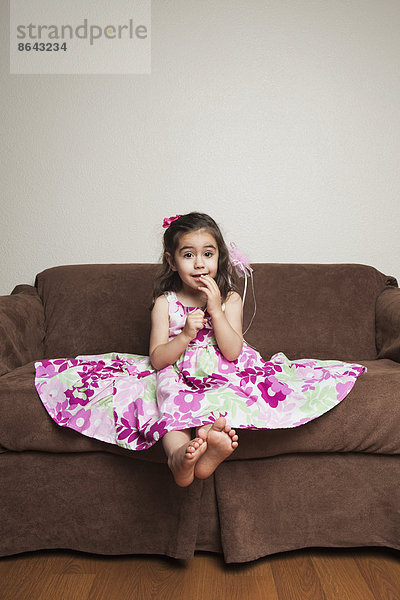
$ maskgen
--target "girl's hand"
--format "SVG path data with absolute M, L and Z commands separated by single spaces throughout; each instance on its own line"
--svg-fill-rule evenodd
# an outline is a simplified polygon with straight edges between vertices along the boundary
M 221 294 L 218 286 L 215 280 L 209 275 L 205 275 L 200 277 L 202 285 L 199 289 L 206 294 L 207 298 L 207 310 L 211 316 L 216 316 L 220 312 L 222 312 Z
M 188 314 L 186 320 L 185 325 L 183 331 L 191 340 L 195 338 L 199 330 L 203 329 L 204 323 L 208 320 L 204 318 L 204 312 L 199 308 L 194 311 Z

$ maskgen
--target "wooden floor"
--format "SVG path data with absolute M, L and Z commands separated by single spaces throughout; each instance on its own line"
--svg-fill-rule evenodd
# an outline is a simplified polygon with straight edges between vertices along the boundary
M 192 560 L 182 561 L 156 556 L 131 556 L 109 557 L 66 551 L 48 551 L 28 553 L 0 559 L 0 600 L 229 600 L 304 600 L 400 600 L 400 551 L 383 548 L 336 549 L 314 548 L 277 554 L 249 563 L 234 565 L 225 565 L 221 556 L 209 553 L 197 553 Z

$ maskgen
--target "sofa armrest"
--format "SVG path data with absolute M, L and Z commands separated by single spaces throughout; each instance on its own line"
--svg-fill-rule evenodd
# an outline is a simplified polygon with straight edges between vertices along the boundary
M 45 334 L 44 319 L 44 309 L 36 288 L 30 285 L 17 285 L 9 296 L 0 296 L 0 376 L 33 360 L 38 360 L 44 357 L 44 338 Z
M 378 354 L 378 358 L 388 358 L 400 363 L 400 289 L 397 287 L 386 287 L 377 298 L 376 309 L 376 343 Z

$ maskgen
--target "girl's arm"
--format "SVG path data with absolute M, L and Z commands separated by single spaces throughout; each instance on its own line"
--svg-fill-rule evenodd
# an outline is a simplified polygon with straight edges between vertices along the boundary
M 200 310 L 194 311 L 188 315 L 184 328 L 182 332 L 169 341 L 169 325 L 168 302 L 165 296 L 161 296 L 156 299 L 151 315 L 151 324 L 150 347 L 149 351 L 151 363 L 156 370 L 160 370 L 173 363 L 179 358 L 193 338 L 197 336 L 197 331 L 203 327 L 204 321 L 204 313 Z
M 202 291 L 207 295 L 207 309 L 212 318 L 212 324 L 219 349 L 227 360 L 232 361 L 236 360 L 241 352 L 243 344 L 242 327 L 242 301 L 240 295 L 236 292 L 231 292 L 225 302 L 225 311 L 222 311 L 221 298 L 219 289 L 214 279 L 208 275 L 201 279 L 203 283 Z
M 178 335 L 170 342 L 168 341 L 169 335 L 169 325 L 168 302 L 165 296 L 161 296 L 156 299 L 151 315 L 151 324 L 150 347 L 149 351 L 151 363 L 156 370 L 160 370 L 176 361 L 185 349 L 190 341 L 186 339 L 186 335 L 182 333 Z
M 216 339 L 220 350 L 227 360 L 232 361 L 237 359 L 242 349 L 243 344 L 242 327 L 242 303 L 240 295 L 236 292 L 232 292 L 225 302 L 225 312 L 221 307 L 221 312 L 212 317 L 212 322 Z

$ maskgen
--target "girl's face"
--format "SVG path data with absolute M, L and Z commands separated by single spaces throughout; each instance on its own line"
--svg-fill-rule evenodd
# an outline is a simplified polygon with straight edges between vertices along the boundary
M 180 238 L 174 257 L 167 253 L 167 258 L 172 270 L 177 271 L 182 281 L 184 290 L 188 292 L 198 289 L 202 284 L 199 275 L 207 275 L 213 278 L 217 275 L 218 269 L 218 264 L 219 250 L 214 236 L 204 229 L 200 229 L 189 233 L 183 234 Z

